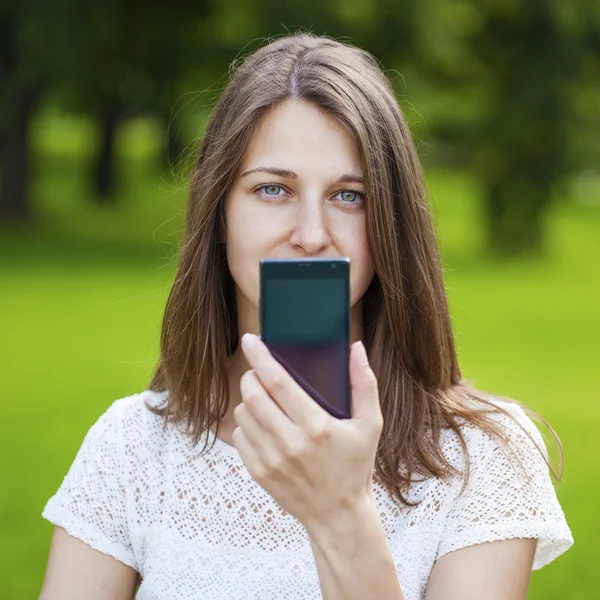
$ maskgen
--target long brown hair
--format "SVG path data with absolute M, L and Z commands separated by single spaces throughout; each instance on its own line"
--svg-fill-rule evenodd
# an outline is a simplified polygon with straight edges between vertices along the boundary
M 365 216 L 375 275 L 364 296 L 364 343 L 378 383 L 384 423 L 376 458 L 374 478 L 387 488 L 392 498 L 412 507 L 404 495 L 414 474 L 445 478 L 461 473 L 445 458 L 440 441 L 441 429 L 454 430 L 466 457 L 463 491 L 469 477 L 470 463 L 460 424 L 475 425 L 508 446 L 510 440 L 490 414 L 501 412 L 517 423 L 511 413 L 462 378 L 457 359 L 440 258 L 427 199 L 427 193 L 416 149 L 391 85 L 374 57 L 362 49 L 322 36 L 302 33 L 281 37 L 252 53 L 235 71 L 213 110 L 194 167 L 177 274 L 167 302 L 162 326 L 160 360 L 148 389 L 167 392 L 165 405 L 149 408 L 169 422 L 183 423 L 197 445 L 203 432 L 215 422 L 218 434 L 220 421 L 230 407 L 226 362 L 238 345 L 238 332 L 234 282 L 229 270 L 221 237 L 224 225 L 224 199 L 237 174 L 244 152 L 261 118 L 279 103 L 290 98 L 305 100 L 336 118 L 356 140 L 363 164 L 367 200 Z M 550 430 L 559 447 L 564 467 L 562 444 L 551 426 L 538 414 L 523 406 L 528 415 L 540 419 Z M 545 458 L 544 449 L 521 427 Z

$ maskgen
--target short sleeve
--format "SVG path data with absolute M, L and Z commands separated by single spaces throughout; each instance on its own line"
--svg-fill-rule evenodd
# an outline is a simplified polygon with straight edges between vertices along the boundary
M 62 527 L 71 535 L 83 541 L 98 551 L 112 556 L 118 560 L 138 570 L 130 540 L 126 504 L 126 490 L 123 479 L 123 472 L 120 457 L 121 401 L 117 401 L 103 414 L 89 430 L 67 474 L 55 495 L 48 501 L 42 513 L 43 517 L 55 525 Z
M 553 486 L 548 466 L 533 443 L 517 424 L 504 415 L 499 414 L 498 418 L 509 438 L 525 471 L 524 475 L 513 453 L 508 453 L 503 445 L 489 435 L 479 431 L 479 435 L 470 433 L 471 443 L 465 433 L 471 459 L 471 472 L 467 486 L 462 494 L 453 500 L 446 517 L 444 529 L 438 549 L 436 560 L 446 553 L 475 544 L 513 538 L 538 538 L 532 570 L 540 569 L 568 550 L 574 542 L 571 532 Z M 547 450 L 542 435 L 531 419 L 519 405 L 512 403 L 507 408 L 532 435 L 547 457 Z M 462 488 L 461 479 L 458 491 Z

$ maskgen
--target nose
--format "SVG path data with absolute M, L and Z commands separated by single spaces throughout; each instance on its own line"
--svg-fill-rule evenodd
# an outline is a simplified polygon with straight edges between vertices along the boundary
M 297 250 L 307 255 L 315 255 L 324 251 L 331 243 L 331 239 L 328 225 L 326 208 L 321 198 L 300 199 L 297 205 L 297 209 L 294 216 L 295 221 L 290 241 L 291 245 Z

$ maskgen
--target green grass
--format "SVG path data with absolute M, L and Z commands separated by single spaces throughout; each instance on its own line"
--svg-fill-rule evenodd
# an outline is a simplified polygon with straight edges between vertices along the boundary
M 173 255 L 186 197 L 184 186 L 160 175 L 161 137 L 150 122 L 132 123 L 120 141 L 119 175 L 122 183 L 116 208 L 97 206 L 86 185 L 95 132 L 88 122 L 45 115 L 35 128 L 36 176 L 33 187 L 39 219 L 35 227 L 0 230 L 1 315 L 4 417 L 0 424 L 1 519 L 0 558 L 4 574 L 0 581 L 0 597 L 18 600 L 36 597 L 43 578 L 52 526 L 40 517 L 41 509 L 63 479 L 89 426 L 116 399 L 146 388 L 156 358 L 161 315 L 173 275 Z M 597 433 L 600 423 L 598 360 L 600 289 L 597 260 L 600 255 L 600 208 L 594 204 L 560 203 L 549 217 L 550 244 L 547 258 L 506 262 L 488 262 L 481 253 L 482 233 L 477 210 L 479 190 L 466 176 L 456 173 L 428 171 L 463 374 L 483 389 L 520 399 L 547 418 L 561 437 L 566 453 L 566 471 L 557 492 L 576 540 L 575 546 L 549 566 L 533 573 L 530 599 L 589 598 L 595 593 L 595 573 L 599 557 L 593 534 L 600 530 L 600 493 Z

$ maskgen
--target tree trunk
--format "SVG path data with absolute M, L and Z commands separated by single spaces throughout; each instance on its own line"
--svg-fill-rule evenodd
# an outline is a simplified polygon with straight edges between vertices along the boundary
M 545 2 L 534 2 L 523 11 L 490 10 L 486 17 L 486 23 L 473 37 L 472 52 L 486 63 L 494 77 L 489 84 L 494 86 L 486 116 L 480 123 L 476 159 L 477 171 L 485 186 L 485 215 L 490 253 L 508 256 L 545 253 L 545 217 L 550 211 L 555 184 L 568 172 L 567 147 L 568 106 L 566 102 L 565 85 L 573 76 L 566 57 L 573 47 L 563 47 L 567 40 L 561 33 L 551 8 Z
M 99 151 L 94 170 L 94 186 L 97 193 L 97 198 L 99 202 L 106 203 L 114 201 L 114 192 L 116 187 L 115 174 L 115 142 L 116 134 L 121 114 L 121 106 L 117 103 L 109 102 L 102 111 L 100 116 L 102 131 Z
M 551 190 L 540 182 L 532 181 L 525 175 L 510 177 L 505 181 L 489 187 L 485 199 L 485 222 L 488 239 L 488 249 L 491 255 L 509 257 L 540 254 L 545 253 L 545 225 L 544 218 L 548 207 Z
M 35 102 L 40 90 L 33 86 L 16 91 L 13 97 L 9 111 L 12 116 L 1 135 L 0 140 L 0 163 L 2 171 L 0 186 L 0 221 L 29 221 L 32 217 L 32 212 L 28 186 L 29 174 L 29 126 Z

